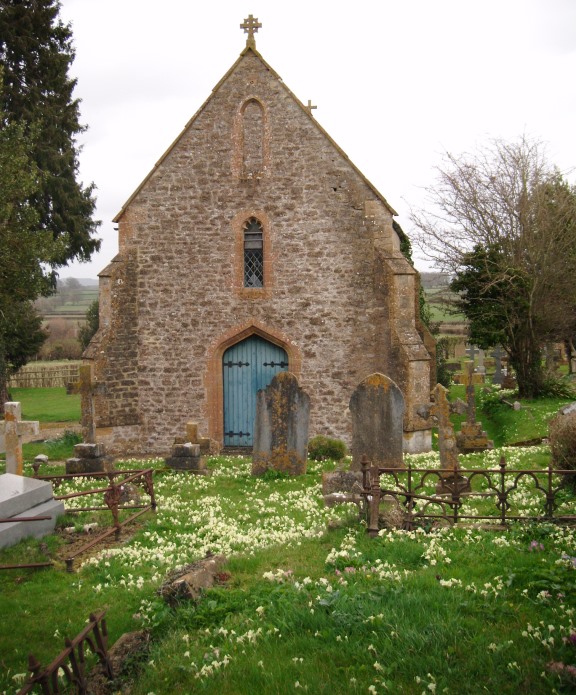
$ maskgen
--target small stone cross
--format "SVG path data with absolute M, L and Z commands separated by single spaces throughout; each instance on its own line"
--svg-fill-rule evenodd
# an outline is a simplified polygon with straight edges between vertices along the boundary
M 317 107 L 316 105 L 312 105 L 312 101 L 308 99 L 308 103 L 306 107 L 309 112 L 311 113 L 311 111 L 317 109 Z
M 438 383 L 431 393 L 434 400 L 430 413 L 436 418 L 438 425 L 439 450 L 442 469 L 452 469 L 453 475 L 457 475 L 459 467 L 458 453 L 454 431 L 450 418 L 450 406 L 447 396 L 448 390 Z
M 18 475 L 23 475 L 23 465 L 22 444 L 32 440 L 39 435 L 40 429 L 38 421 L 21 421 L 21 404 L 18 402 L 7 402 L 5 405 L 5 418 L 4 422 L 0 422 L 0 451 L 6 451 L 6 472 Z
M 83 432 L 83 439 L 85 443 L 96 443 L 94 396 L 102 392 L 103 386 L 92 382 L 90 365 L 85 364 L 80 366 L 79 371 L 79 382 L 74 383 L 70 393 L 80 393 L 81 397 L 82 426 Z
M 431 412 L 438 420 L 438 431 L 440 460 L 442 469 L 441 478 L 436 487 L 437 494 L 448 495 L 470 491 L 470 485 L 468 480 L 460 471 L 457 442 L 449 416 L 450 412 L 450 405 L 447 398 L 448 390 L 438 383 L 431 393 L 434 400 Z
M 240 26 L 248 36 L 246 43 L 247 47 L 255 48 L 256 45 L 254 35 L 262 25 L 256 17 L 255 19 L 251 13 L 244 21 Z
M 475 358 L 478 353 L 478 349 L 475 345 L 471 344 L 469 344 L 466 348 L 466 353 L 470 359 L 474 362 Z

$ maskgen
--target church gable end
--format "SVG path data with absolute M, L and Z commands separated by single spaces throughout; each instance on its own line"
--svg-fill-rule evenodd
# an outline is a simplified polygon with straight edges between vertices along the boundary
M 248 340 L 245 326 L 258 326 L 259 337 L 283 335 L 281 346 L 292 361 L 297 353 L 299 379 L 312 398 L 312 432 L 348 438 L 351 424 L 346 408 L 353 388 L 368 374 L 382 370 L 421 403 L 428 400 L 428 388 L 421 387 L 421 373 L 429 374 L 429 354 L 415 349 L 415 315 L 410 315 L 400 295 L 406 291 L 406 263 L 399 250 L 399 239 L 392 227 L 393 210 L 256 51 L 252 28 L 245 50 L 118 215 L 120 247 L 119 263 L 131 263 L 130 287 L 112 293 L 110 327 L 99 344 L 109 346 L 94 356 L 96 372 L 111 394 L 119 392 L 124 367 L 137 376 L 130 402 L 137 407 L 138 424 L 129 424 L 112 401 L 101 404 L 95 418 L 111 448 L 122 448 L 121 427 L 136 427 L 142 452 L 164 453 L 183 432 L 186 421 L 198 421 L 200 430 L 222 440 L 226 405 L 222 395 L 222 355 L 214 346 L 233 347 L 236 335 Z M 427 426 L 412 417 L 405 425 L 413 430 Z M 112 328 L 123 315 L 121 333 Z M 256 340 L 245 345 L 263 345 Z

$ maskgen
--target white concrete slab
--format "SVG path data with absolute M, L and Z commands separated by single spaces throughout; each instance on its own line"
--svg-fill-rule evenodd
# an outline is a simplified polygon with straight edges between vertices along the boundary
M 10 473 L 6 473 L 0 476 L 0 518 L 9 518 L 50 500 L 53 498 L 53 491 L 51 483 Z
M 0 524 L 0 549 L 9 547 L 28 537 L 40 538 L 54 532 L 57 517 L 64 514 L 64 505 L 62 501 L 58 501 L 51 499 L 17 516 L 35 517 L 46 516 L 50 516 L 49 520 L 21 522 L 16 521 L 14 522 Z

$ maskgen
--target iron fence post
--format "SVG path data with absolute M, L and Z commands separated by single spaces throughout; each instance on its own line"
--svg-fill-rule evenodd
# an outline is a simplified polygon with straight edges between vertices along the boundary
M 499 463 L 500 473 L 500 487 L 499 498 L 501 505 L 501 520 L 502 524 L 506 524 L 506 517 L 507 497 L 505 485 L 506 464 L 506 460 L 504 456 L 502 456 Z

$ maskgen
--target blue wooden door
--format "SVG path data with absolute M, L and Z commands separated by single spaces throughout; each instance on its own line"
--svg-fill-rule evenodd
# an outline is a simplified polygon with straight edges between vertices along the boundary
M 257 391 L 268 386 L 275 374 L 288 369 L 288 354 L 281 348 L 258 336 L 254 335 L 226 349 L 223 360 L 224 446 L 252 446 L 253 441 Z

